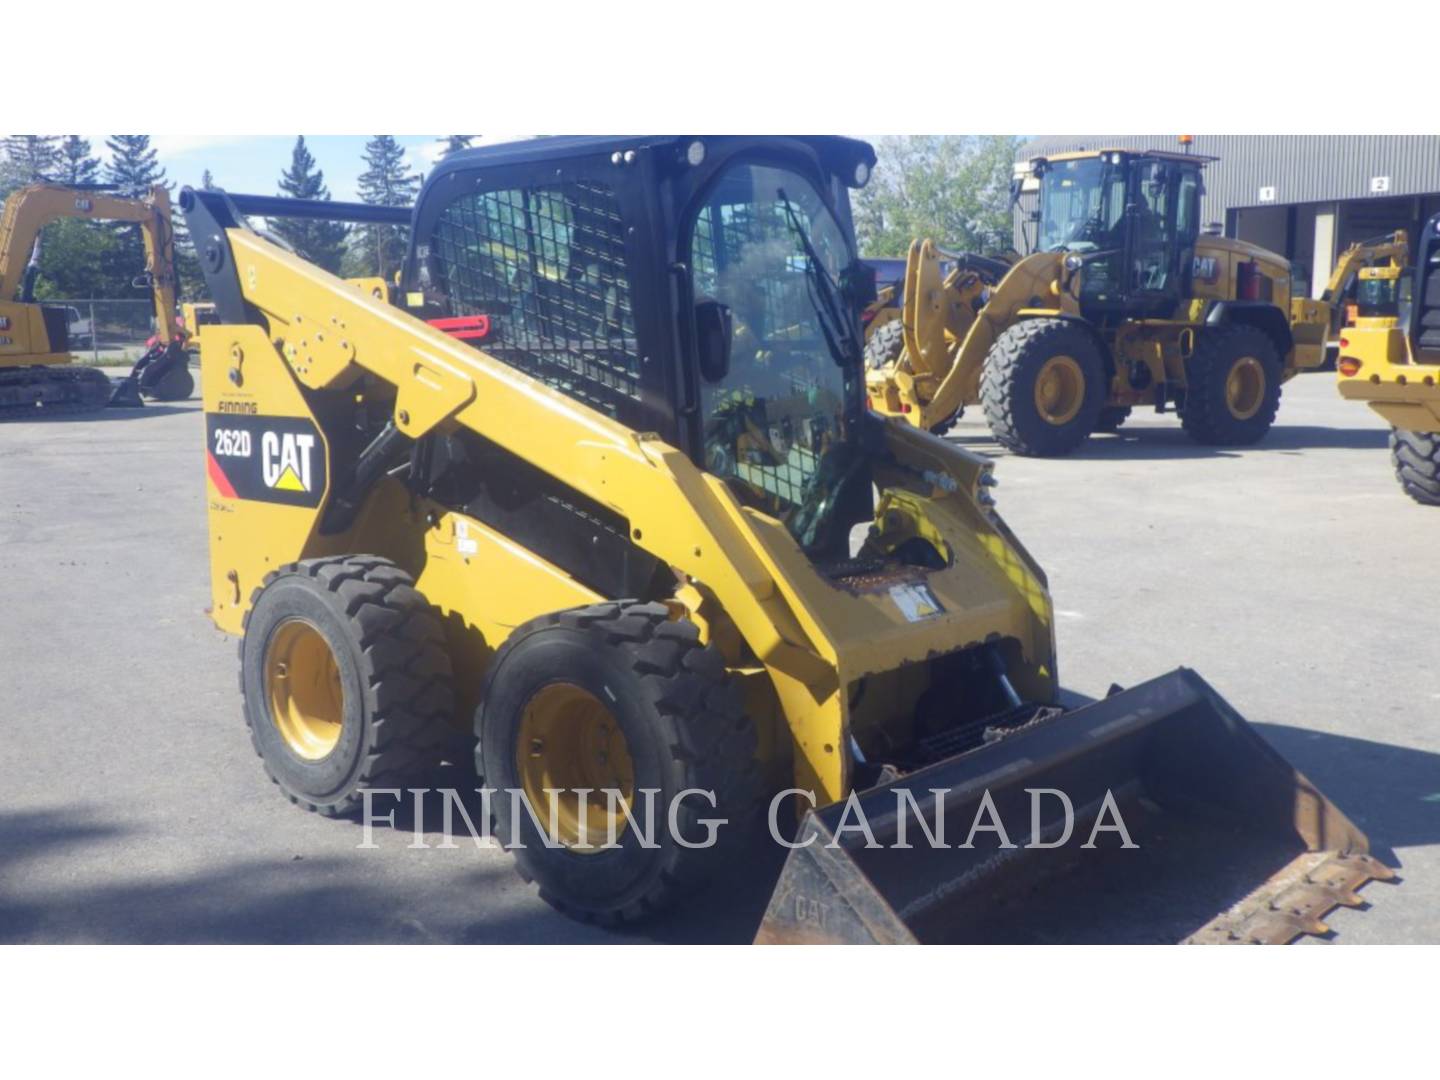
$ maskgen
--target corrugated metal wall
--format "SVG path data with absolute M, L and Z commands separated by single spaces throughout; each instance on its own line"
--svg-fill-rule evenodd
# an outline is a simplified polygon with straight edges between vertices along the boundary
M 1260 200 L 1261 187 L 1275 187 L 1274 205 L 1370 198 L 1372 177 L 1390 177 L 1389 196 L 1440 193 L 1440 135 L 1342 135 L 1274 135 L 1268 136 L 1196 135 L 1193 152 L 1221 158 L 1206 168 L 1206 195 L 1202 210 L 1202 221 L 1224 222 L 1226 209 L 1267 205 Z M 1030 141 L 1020 148 L 1019 160 L 1042 154 L 1110 146 L 1122 149 L 1180 149 L 1175 135 L 1093 135 L 1085 136 L 1047 136 Z

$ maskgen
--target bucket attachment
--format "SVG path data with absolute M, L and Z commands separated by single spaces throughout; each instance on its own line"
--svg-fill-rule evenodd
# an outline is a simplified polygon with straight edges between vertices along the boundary
M 143 407 L 144 403 L 140 395 L 138 377 L 133 373 L 116 381 L 108 403 L 108 407 L 138 408 Z
M 806 816 L 790 851 L 756 939 L 756 943 L 1075 942 L 1216 942 L 1287 943 L 1303 935 L 1329 933 L 1321 918 L 1338 906 L 1364 906 L 1356 891 L 1369 880 L 1392 880 L 1394 872 L 1368 854 L 1368 838 L 1195 673 L 1180 669 L 1106 699 L 1028 726 L 972 751 L 943 759 Z

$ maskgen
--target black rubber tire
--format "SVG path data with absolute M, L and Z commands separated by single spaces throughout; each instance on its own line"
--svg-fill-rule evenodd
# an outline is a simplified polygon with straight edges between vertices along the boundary
M 1198 335 L 1194 351 L 1185 364 L 1186 388 L 1181 417 L 1183 429 L 1195 441 L 1204 445 L 1229 446 L 1251 445 L 1261 440 L 1273 425 L 1279 406 L 1281 391 L 1281 365 L 1275 345 L 1268 335 L 1253 327 L 1232 325 L 1206 328 Z M 1257 412 L 1244 420 L 1234 416 L 1226 401 L 1226 384 L 1232 368 L 1240 359 L 1247 356 L 1256 358 L 1263 370 L 1266 383 L 1262 402 Z
M 151 386 L 141 388 L 146 397 L 157 401 L 168 402 L 188 400 L 193 394 L 195 387 L 194 379 L 187 363 L 176 364 Z
M 455 707 L 451 665 L 440 620 L 404 570 L 378 556 L 354 555 L 306 560 L 285 566 L 270 574 L 255 593 L 245 618 L 240 649 L 240 683 L 251 740 L 269 775 L 292 803 L 327 816 L 351 815 L 361 807 L 364 788 L 404 788 L 426 778 L 454 743 Z M 291 752 L 270 714 L 263 676 L 266 648 L 277 626 L 295 618 L 308 623 L 324 636 L 336 661 L 344 694 L 343 722 L 338 743 L 327 756 L 312 762 Z
M 1087 328 L 1065 319 L 1034 318 L 1009 327 L 997 339 L 987 355 L 980 381 L 980 398 L 992 435 L 1004 448 L 1022 456 L 1061 456 L 1074 451 L 1094 432 L 1107 393 L 1102 352 Z M 1081 407 L 1068 422 L 1058 425 L 1044 419 L 1035 405 L 1034 384 L 1046 362 L 1056 355 L 1068 355 L 1079 365 L 1084 382 Z
M 700 644 L 696 627 L 688 621 L 672 621 L 664 604 L 617 601 L 542 616 L 518 628 L 498 652 L 486 676 L 476 720 L 478 773 L 497 793 L 492 799 L 493 836 L 513 849 L 516 869 L 525 880 L 537 883 L 541 897 L 571 918 L 608 925 L 639 922 L 663 911 L 719 873 L 752 836 L 765 792 L 756 755 L 757 733 L 744 708 L 740 687 L 729 675 L 718 649 Z M 620 834 L 617 847 L 585 853 L 549 846 L 522 807 L 514 820 L 508 791 L 523 788 L 515 757 L 524 708 L 536 692 L 556 682 L 569 682 L 614 705 L 613 716 L 623 732 L 634 767 L 634 788 L 657 788 L 653 849 L 643 847 L 633 827 Z M 716 793 L 715 807 L 693 795 L 680 803 L 679 832 L 692 842 L 705 839 L 699 818 L 725 819 L 711 848 L 687 849 L 670 837 L 664 816 L 673 796 L 692 787 Z
M 866 342 L 864 350 L 865 368 L 879 370 L 891 366 L 899 360 L 904 351 L 903 322 L 898 319 L 894 319 L 875 330 Z
M 896 364 L 904 353 L 903 324 L 897 319 L 882 326 L 872 334 L 865 347 L 865 365 L 870 369 L 881 370 Z M 949 432 L 963 415 L 963 407 L 949 417 L 933 425 L 930 430 L 934 435 L 943 436 Z
M 1101 410 L 1096 422 L 1095 433 L 1112 434 L 1117 432 L 1129 418 L 1132 412 L 1132 406 L 1106 406 Z
M 1440 433 L 1391 429 L 1390 448 L 1396 475 L 1403 490 L 1418 503 L 1429 506 L 1440 506 Z

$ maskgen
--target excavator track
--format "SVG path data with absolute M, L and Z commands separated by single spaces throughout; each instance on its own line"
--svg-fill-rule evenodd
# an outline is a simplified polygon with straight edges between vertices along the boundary
M 112 386 L 108 377 L 98 369 L 71 365 L 49 367 L 31 366 L 0 370 L 0 420 L 47 418 L 88 413 L 104 409 L 110 401 Z

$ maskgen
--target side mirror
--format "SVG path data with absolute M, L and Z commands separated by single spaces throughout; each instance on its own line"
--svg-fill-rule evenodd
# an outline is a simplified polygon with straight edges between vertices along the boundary
M 728 376 L 733 335 L 733 321 L 731 309 L 718 301 L 708 299 L 697 302 L 695 309 L 697 356 L 700 373 L 706 382 L 718 383 Z

